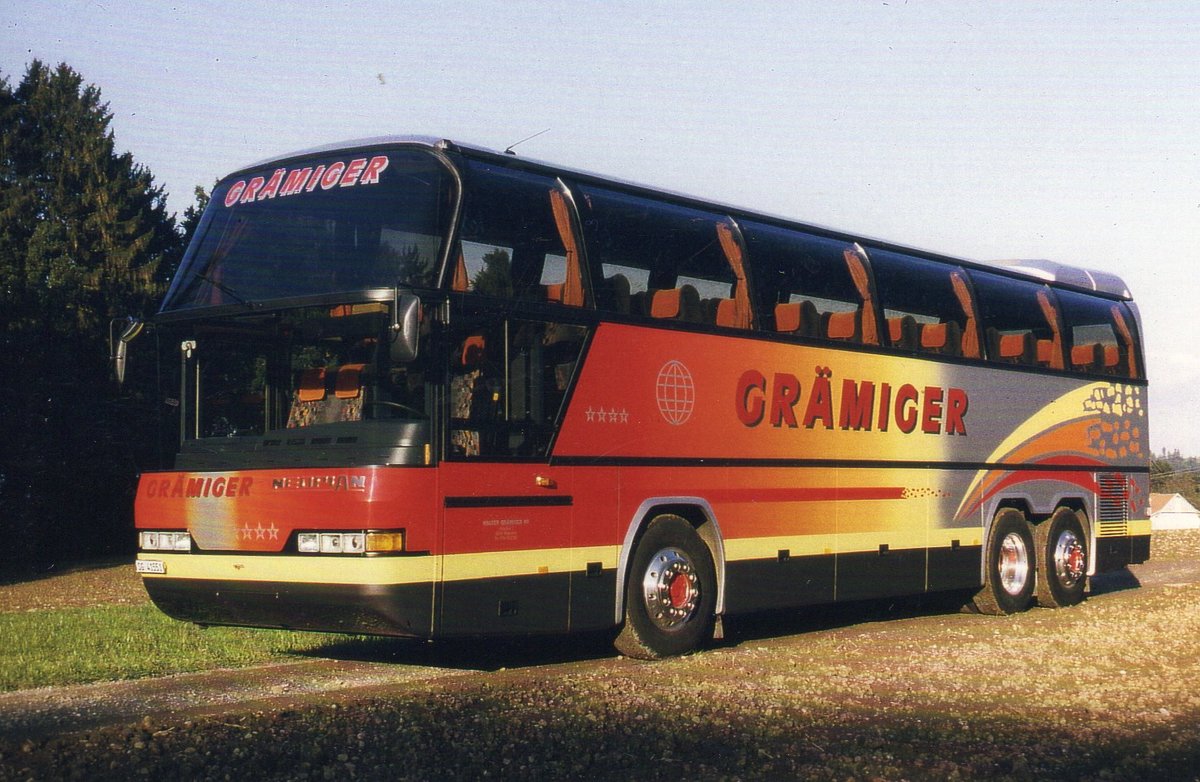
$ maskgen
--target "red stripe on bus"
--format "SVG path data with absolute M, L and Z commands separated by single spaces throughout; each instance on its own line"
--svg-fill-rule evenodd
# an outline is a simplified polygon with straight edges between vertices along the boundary
M 813 502 L 843 500 L 893 500 L 902 499 L 905 491 L 904 487 L 812 487 L 810 488 L 781 488 L 775 489 L 753 488 L 710 489 L 695 494 L 712 502 Z

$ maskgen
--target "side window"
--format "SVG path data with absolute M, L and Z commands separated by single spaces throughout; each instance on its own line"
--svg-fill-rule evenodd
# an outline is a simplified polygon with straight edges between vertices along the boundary
M 898 348 L 934 354 L 982 358 L 978 321 L 975 304 L 965 273 L 958 267 L 884 250 L 872 249 L 870 256 L 884 316 L 887 343 Z
M 452 343 L 450 374 L 450 422 L 449 447 L 451 455 L 466 458 L 546 457 L 560 420 L 563 404 L 586 334 L 585 327 L 545 321 L 505 319 L 480 322 L 459 331 Z
M 589 259 L 602 274 L 596 282 L 598 308 L 619 313 L 737 328 L 752 328 L 753 318 L 742 242 L 736 225 L 728 217 L 600 188 L 581 187 L 579 205 Z
M 1138 378 L 1138 353 L 1132 326 L 1132 318 L 1126 316 L 1127 310 L 1121 303 L 1069 291 L 1059 291 L 1058 295 L 1069 345 L 1069 368 L 1074 371 L 1131 378 Z
M 561 185 L 557 180 L 471 160 L 465 167 L 466 192 L 458 246 L 450 281 L 452 290 L 478 293 L 486 296 L 584 306 L 587 302 L 581 256 L 570 206 Z
M 977 297 L 979 315 L 988 360 L 999 363 L 1034 366 L 1060 370 L 1065 368 L 1062 318 L 1057 299 L 1047 286 L 980 271 L 971 271 L 969 275 Z
M 815 339 L 872 344 L 879 344 L 875 295 L 865 252 L 856 244 L 747 221 L 742 227 L 749 255 L 753 258 L 758 276 L 757 285 L 762 295 L 760 307 L 769 328 L 777 332 Z

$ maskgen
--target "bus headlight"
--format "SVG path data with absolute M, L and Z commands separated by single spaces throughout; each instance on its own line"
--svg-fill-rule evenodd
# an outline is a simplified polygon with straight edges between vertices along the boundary
M 340 554 L 355 555 L 367 553 L 388 553 L 404 551 L 404 530 L 390 531 L 313 532 L 302 532 L 297 534 L 296 542 L 297 552 L 305 554 Z
M 342 552 L 348 554 L 359 554 L 365 552 L 365 543 L 366 533 L 356 533 L 343 534 L 341 543 L 342 547 Z
M 185 531 L 140 531 L 138 543 L 139 549 L 147 551 L 179 551 L 186 552 L 191 551 L 192 541 L 189 533 Z

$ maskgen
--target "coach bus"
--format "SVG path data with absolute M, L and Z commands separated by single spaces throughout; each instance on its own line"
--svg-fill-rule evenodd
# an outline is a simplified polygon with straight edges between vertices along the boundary
M 189 622 L 434 638 L 612 629 L 618 651 L 647 659 L 688 652 L 720 633 L 724 615 L 959 589 L 985 614 L 1079 603 L 1090 575 L 1149 557 L 1146 383 L 1139 314 L 1125 285 L 1116 276 L 1043 261 L 986 264 L 935 254 L 438 139 L 396 136 L 291 154 L 238 171 L 218 183 L 154 324 L 178 349 L 168 386 L 182 441 L 173 470 L 143 474 L 136 497 L 137 569 L 160 610 Z

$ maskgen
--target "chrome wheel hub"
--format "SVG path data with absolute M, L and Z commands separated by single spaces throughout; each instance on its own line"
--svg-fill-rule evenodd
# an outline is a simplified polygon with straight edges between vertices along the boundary
M 1086 566 L 1086 560 L 1082 544 L 1072 530 L 1065 530 L 1056 543 L 1053 558 L 1056 577 L 1064 587 L 1072 587 L 1084 577 Z
M 694 615 L 700 602 L 699 580 L 693 564 L 684 552 L 672 546 L 658 551 L 651 560 L 642 580 L 644 601 L 650 619 L 661 630 L 672 630 L 686 622 Z
M 1000 583 L 1005 592 L 1014 596 L 1019 595 L 1024 589 L 1028 581 L 1030 573 L 1030 561 L 1029 552 L 1023 537 L 1017 533 L 1013 532 L 1005 536 L 1000 546 L 998 569 Z

